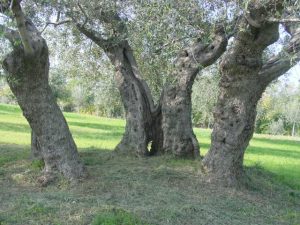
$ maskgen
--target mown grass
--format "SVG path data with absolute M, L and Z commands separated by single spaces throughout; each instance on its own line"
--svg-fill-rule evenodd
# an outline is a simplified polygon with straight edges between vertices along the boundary
M 280 136 L 261 135 L 255 134 L 246 152 L 245 159 L 245 166 L 251 166 L 258 165 L 276 175 L 278 180 L 296 189 L 300 190 L 300 138 L 296 138 Z M 78 147 L 82 152 L 91 149 L 98 149 L 113 150 L 121 138 L 123 133 L 125 124 L 124 120 L 116 119 L 102 118 L 86 115 L 81 115 L 73 113 L 65 113 L 69 125 Z M 21 114 L 20 110 L 16 106 L 0 105 L 0 142 L 2 146 L 4 144 L 11 145 L 6 147 L 6 152 L 5 157 L 0 157 L 0 163 L 12 160 L 16 160 L 24 157 L 24 154 L 16 154 L 17 145 L 21 145 L 30 146 L 30 133 L 28 124 Z M 211 130 L 195 128 L 195 132 L 200 142 L 201 148 L 201 154 L 205 155 L 209 148 L 210 144 L 210 136 Z
M 99 118 L 93 116 L 70 113 L 65 113 L 68 122 L 83 160 L 88 168 L 90 177 L 86 182 L 74 185 L 70 184 L 63 179 L 58 179 L 55 184 L 45 188 L 39 187 L 35 181 L 39 173 L 39 167 L 29 161 L 30 137 L 30 129 L 17 106 L 0 105 L 0 224 L 99 224 L 135 224 L 162 224 L 166 225 L 187 224 L 286 224 L 300 225 L 300 140 L 296 138 L 262 135 L 255 135 L 248 148 L 245 157 L 246 172 L 249 178 L 248 189 L 240 190 L 234 190 L 221 187 L 209 182 L 201 170 L 199 161 L 179 160 L 162 157 L 154 157 L 147 159 L 138 159 L 114 156 L 110 153 L 122 136 L 125 121 L 117 119 Z M 201 154 L 206 154 L 210 144 L 210 130 L 194 129 L 201 144 Z

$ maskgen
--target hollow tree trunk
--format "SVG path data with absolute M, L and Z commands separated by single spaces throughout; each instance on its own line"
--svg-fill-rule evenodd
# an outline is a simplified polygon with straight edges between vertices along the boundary
M 180 52 L 172 76 L 175 80 L 170 84 L 166 85 L 163 96 L 162 105 L 162 119 L 163 141 L 163 152 L 170 153 L 178 157 L 183 157 L 196 158 L 200 153 L 197 139 L 193 131 L 192 122 L 192 106 L 191 97 L 194 80 L 200 69 L 204 68 L 214 63 L 223 53 L 226 49 L 227 43 L 227 38 L 225 34 L 223 26 L 216 26 L 215 35 L 213 41 L 209 44 L 204 44 L 200 41 L 195 43 L 191 47 L 187 48 Z
M 126 114 L 126 124 L 125 133 L 121 141 L 116 148 L 116 150 L 127 154 L 132 153 L 136 155 L 146 155 L 158 153 L 170 153 L 180 157 L 195 157 L 199 155 L 199 146 L 192 129 L 191 114 L 191 92 L 194 79 L 201 67 L 205 67 L 212 64 L 226 50 L 227 41 L 223 27 L 216 26 L 215 37 L 211 44 L 204 44 L 199 41 L 189 48 L 183 50 L 177 60 L 177 64 L 173 74 L 175 78 L 173 84 L 167 85 L 162 94 L 161 100 L 155 108 L 152 97 L 146 82 L 142 80 L 134 56 L 130 47 L 126 40 L 121 41 L 118 39 L 105 39 L 95 30 L 89 28 L 77 23 L 77 28 L 84 34 L 102 48 L 105 52 L 114 66 L 116 71 L 116 79 Z M 125 35 L 126 29 L 119 16 L 115 14 L 108 17 L 115 21 L 114 26 L 121 34 Z M 102 18 L 107 23 L 112 23 L 112 21 Z M 151 141 L 151 150 L 146 148 Z
M 48 82 L 49 70 L 49 54 L 47 45 L 45 40 L 41 37 L 39 32 L 31 21 L 23 13 L 19 1 L 13 1 L 12 6 L 13 13 L 16 19 L 19 32 L 9 31 L 11 35 L 7 35 L 13 46 L 13 51 L 7 55 L 3 63 L 3 67 L 7 75 L 7 81 L 13 93 L 17 99 L 17 101 L 34 134 L 32 139 L 36 140 L 41 150 L 45 165 L 44 172 L 50 173 L 56 170 L 60 171 L 67 179 L 74 180 L 85 176 L 85 169 L 79 158 L 77 148 L 70 132 L 66 121 L 59 107 L 56 102 Z M 34 142 L 33 147 L 38 147 Z
M 203 161 L 204 165 L 215 178 L 223 180 L 228 185 L 233 185 L 237 184 L 243 173 L 243 160 L 245 151 L 253 134 L 256 114 L 256 108 L 258 101 L 269 82 L 264 82 L 260 73 L 262 66 L 262 55 L 265 48 L 276 41 L 279 37 L 278 28 L 278 24 L 266 23 L 262 22 L 262 26 L 257 22 L 253 22 L 253 18 L 263 21 L 259 16 L 251 18 L 244 18 L 240 21 L 239 30 L 232 46 L 224 56 L 220 64 L 221 79 L 219 84 L 220 92 L 214 114 L 214 120 L 215 122 L 213 127 L 211 147 Z M 268 5 L 258 6 L 250 4 L 252 11 L 249 13 L 253 16 L 258 15 L 267 15 L 266 10 L 271 10 Z
M 118 88 L 120 92 L 125 111 L 126 123 L 125 132 L 121 141 L 116 148 L 116 151 L 127 154 L 133 154 L 139 156 L 144 156 L 158 152 L 160 141 L 156 139 L 160 129 L 160 109 L 154 107 L 154 105 L 150 91 L 145 81 L 143 81 L 139 74 L 135 60 L 131 49 L 126 40 L 124 41 L 117 46 L 105 49 L 106 53 L 110 59 L 115 68 L 116 72 L 115 76 Z M 148 150 L 148 144 L 152 141 L 152 148 Z

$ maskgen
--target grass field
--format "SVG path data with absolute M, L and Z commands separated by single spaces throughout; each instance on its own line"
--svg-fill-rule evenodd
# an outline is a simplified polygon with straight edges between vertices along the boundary
M 81 155 L 90 172 L 90 179 L 84 183 L 75 186 L 61 179 L 51 186 L 46 188 L 41 188 L 34 182 L 39 171 L 29 162 L 30 136 L 30 129 L 17 106 L 0 105 L 0 224 L 91 224 L 118 224 L 114 220 L 119 216 L 126 219 L 127 224 L 262 224 L 300 224 L 300 138 L 262 135 L 255 135 L 246 153 L 245 158 L 246 171 L 249 177 L 249 187 L 244 190 L 233 190 L 220 187 L 209 183 L 201 172 L 200 164 L 196 161 L 182 160 L 160 157 L 155 157 L 148 159 L 118 158 L 110 153 L 122 136 L 125 121 L 117 119 L 98 118 L 93 116 L 70 113 L 65 113 L 69 125 Z M 210 144 L 210 130 L 194 129 L 200 142 L 202 156 L 206 153 Z

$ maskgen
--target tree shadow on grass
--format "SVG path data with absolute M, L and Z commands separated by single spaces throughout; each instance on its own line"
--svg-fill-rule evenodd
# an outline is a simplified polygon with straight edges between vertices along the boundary
M 28 159 L 29 159 L 30 153 L 30 147 L 25 145 L 21 145 L 5 144 L 1 143 L 0 146 L 0 166 L 4 166 L 5 164 L 15 162 L 19 160 Z
M 281 157 L 288 158 L 296 159 L 300 159 L 300 151 L 282 150 L 280 150 L 272 148 L 254 147 L 251 146 L 247 148 L 246 154 L 249 155 L 269 156 Z
M 70 121 L 69 123 L 68 121 L 69 126 L 77 126 L 86 128 L 90 128 L 95 129 L 109 131 L 124 131 L 124 126 L 114 125 L 103 124 L 97 123 L 88 123 L 78 122 L 74 122 Z
M 10 144 L 0 143 L 0 167 L 5 166 L 3 165 L 8 164 L 16 162 L 20 160 L 29 160 L 30 158 L 30 146 L 28 145 L 20 145 Z M 113 152 L 112 150 L 104 149 L 99 149 L 92 147 L 88 148 L 79 148 L 78 150 L 81 158 L 85 164 L 86 165 L 96 165 L 100 163 L 103 163 L 107 158 L 112 156 Z
M 117 143 L 122 136 L 123 134 L 123 132 L 106 132 L 102 133 L 99 129 L 99 131 L 89 132 L 87 132 L 75 130 L 71 128 L 71 132 L 73 136 L 73 137 L 83 139 L 89 139 L 94 141 L 97 140 L 101 142 L 102 141 L 107 141 L 116 140 Z
M 298 140 L 293 140 L 279 139 L 281 138 L 277 139 L 269 139 L 266 137 L 255 137 L 251 139 L 254 141 L 258 141 L 262 142 L 266 144 L 279 145 L 285 145 L 294 147 L 298 147 L 299 149 L 299 153 L 300 151 L 300 141 Z
M 113 150 L 101 149 L 99 149 L 92 147 L 88 148 L 80 148 L 79 151 L 80 158 L 81 158 L 86 166 L 92 166 L 104 163 L 107 159 L 113 156 Z
M 99 140 L 99 141 L 106 140 L 119 140 L 122 136 L 124 132 L 124 128 L 120 126 L 107 125 L 97 124 L 70 122 L 69 125 L 73 126 L 77 126 L 93 128 L 94 129 L 92 132 L 88 132 L 76 130 L 76 128 L 75 127 L 71 127 L 71 132 L 74 136 L 75 137 L 79 137 L 84 139 Z M 25 133 L 30 133 L 30 129 L 29 125 L 25 124 L 18 124 L 6 122 L 5 123 L 1 122 L 0 126 L 0 130 L 8 132 Z
M 20 116 L 22 112 L 21 111 L 19 107 L 20 106 L 14 105 L 15 106 L 11 105 L 0 104 L 0 115 L 3 114 L 3 115 L 12 114 L 20 114 Z
M 0 130 L 7 131 L 26 133 L 29 133 L 30 132 L 30 128 L 28 124 L 20 124 L 5 122 L 6 123 L 1 122 L 0 126 Z
M 251 146 L 251 144 L 247 147 L 246 154 L 249 155 L 268 156 L 282 157 L 296 159 L 300 159 L 300 145 L 296 145 L 295 143 L 295 146 L 299 147 L 299 151 L 291 150 L 287 150 L 281 149 L 283 150 L 278 149 L 265 147 L 261 147 Z M 205 144 L 207 143 L 201 144 L 200 142 L 200 152 L 202 148 L 203 149 L 208 149 L 209 151 L 210 145 L 211 144 Z M 278 144 L 278 145 L 282 144 L 282 141 L 278 141 L 277 143 L 272 141 L 269 141 L 262 139 L 262 141 L 271 143 L 275 145 Z M 293 145 L 292 141 L 286 141 L 286 145 Z
M 266 191 L 274 191 L 273 188 L 288 190 L 288 192 L 292 191 L 297 193 L 295 197 L 297 197 L 300 201 L 300 190 L 299 183 L 286 179 L 279 174 L 274 173 L 268 170 L 263 168 L 261 165 L 257 164 L 256 165 L 250 166 L 246 166 L 244 167 L 245 177 L 245 181 L 246 187 L 252 190 L 263 192 Z

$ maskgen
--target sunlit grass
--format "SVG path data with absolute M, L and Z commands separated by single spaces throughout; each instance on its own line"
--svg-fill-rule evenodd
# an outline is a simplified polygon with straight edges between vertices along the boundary
M 280 136 L 261 135 L 255 134 L 246 152 L 245 159 L 245 165 L 248 166 L 258 165 L 267 170 L 275 174 L 278 180 L 292 187 L 300 190 L 300 139 L 296 138 Z M 118 143 L 122 136 L 125 124 L 124 120 L 118 119 L 101 118 L 88 115 L 81 115 L 73 113 L 65 113 L 65 115 L 76 143 L 80 151 L 84 151 L 87 149 L 98 149 L 113 150 Z M 30 140 L 30 128 L 17 106 L 0 105 L 0 145 L 10 144 L 23 146 L 27 146 L 29 150 Z M 208 151 L 210 144 L 210 130 L 196 128 L 195 132 L 199 140 L 201 147 L 201 155 L 203 155 Z

